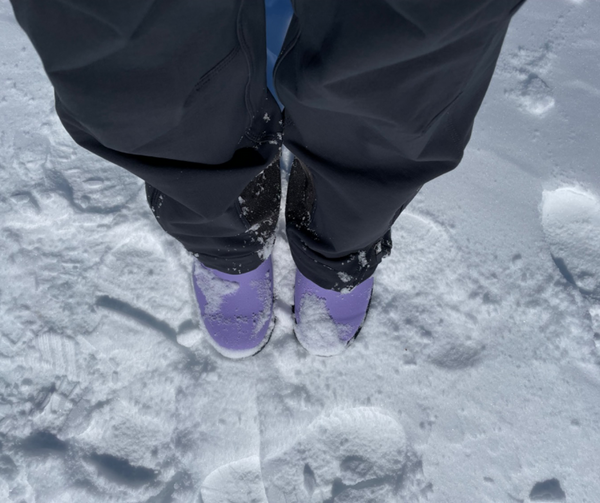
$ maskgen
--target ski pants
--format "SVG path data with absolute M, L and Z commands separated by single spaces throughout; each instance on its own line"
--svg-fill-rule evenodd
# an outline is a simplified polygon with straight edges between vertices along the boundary
M 148 200 L 161 226 L 209 267 L 237 274 L 256 268 L 264 258 L 260 251 L 274 231 L 279 207 L 280 183 L 278 160 L 282 140 L 295 156 L 288 188 L 286 228 L 293 259 L 303 275 L 325 288 L 340 290 L 368 279 L 391 247 L 390 226 L 425 183 L 457 167 L 468 141 L 475 117 L 491 79 L 509 21 L 524 0 L 294 0 L 294 15 L 273 75 L 278 96 L 285 108 L 283 114 L 266 86 L 265 0 L 11 0 L 18 21 L 33 42 L 56 92 L 56 110 L 67 131 L 79 145 L 145 180 Z

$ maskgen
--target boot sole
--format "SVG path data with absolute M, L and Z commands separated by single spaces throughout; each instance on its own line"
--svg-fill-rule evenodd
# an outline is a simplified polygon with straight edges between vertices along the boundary
M 262 351 L 267 345 L 269 343 L 276 326 L 277 322 L 277 317 L 273 314 L 272 322 L 270 322 L 272 325 L 269 330 L 254 353 L 248 354 L 241 356 L 237 357 L 233 356 L 229 353 L 222 352 L 221 349 L 226 349 L 218 346 L 210 336 L 211 335 L 207 335 L 210 346 L 218 353 L 222 356 L 228 359 L 233 360 L 242 360 L 250 358 L 256 355 Z

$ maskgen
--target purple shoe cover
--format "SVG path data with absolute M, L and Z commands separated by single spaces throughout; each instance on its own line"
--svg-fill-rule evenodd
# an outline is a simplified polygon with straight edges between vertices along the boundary
M 322 288 L 308 279 L 298 270 L 296 274 L 294 299 L 295 305 L 295 331 L 297 339 L 304 348 L 312 354 L 320 356 L 331 356 L 342 352 L 358 333 L 365 319 L 369 305 L 373 286 L 373 278 L 369 278 L 348 292 L 338 292 Z
M 272 262 L 270 257 L 256 269 L 240 275 L 227 274 L 206 267 L 196 259 L 193 270 L 193 284 L 201 316 L 209 336 L 209 340 L 216 350 L 224 356 L 235 359 L 247 357 L 257 353 L 269 340 L 274 323 L 273 310 L 273 281 Z

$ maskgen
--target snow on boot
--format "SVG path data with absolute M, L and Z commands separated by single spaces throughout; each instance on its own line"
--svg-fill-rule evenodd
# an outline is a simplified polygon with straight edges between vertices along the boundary
M 193 275 L 194 288 L 201 316 L 209 336 L 209 341 L 220 354 L 229 358 L 237 359 L 251 356 L 259 352 L 267 343 L 274 327 L 273 304 L 273 282 L 272 261 L 271 256 L 256 269 L 246 273 L 237 275 L 224 273 L 207 267 L 197 260 L 194 262 Z
M 331 356 L 341 353 L 353 340 L 358 334 L 366 317 L 370 303 L 373 286 L 373 278 L 368 279 L 358 285 L 350 291 L 339 292 L 322 288 L 311 281 L 298 271 L 296 273 L 294 299 L 295 333 L 300 344 L 311 354 L 319 356 Z

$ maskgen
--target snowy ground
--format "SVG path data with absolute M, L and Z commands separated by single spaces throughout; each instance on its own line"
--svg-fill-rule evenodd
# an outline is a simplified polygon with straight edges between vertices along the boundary
M 141 183 L 130 175 L 78 149 L 63 131 L 53 112 L 52 92 L 33 49 L 14 21 L 8 0 L 0 0 L 0 495 L 0 502 L 39 503 L 201 503 L 383 502 L 498 503 L 562 500 L 573 503 L 600 502 L 600 198 L 600 74 L 597 63 L 600 46 L 600 1 L 530 0 L 515 19 L 461 168 L 427 185 L 394 228 L 395 250 L 378 271 L 371 313 L 357 342 L 341 356 L 327 359 L 308 356 L 293 338 L 290 311 L 294 270 L 281 228 L 275 250 L 278 326 L 267 348 L 247 361 L 228 361 L 213 351 L 200 333 L 190 280 L 190 258 L 160 229 L 147 208 Z

